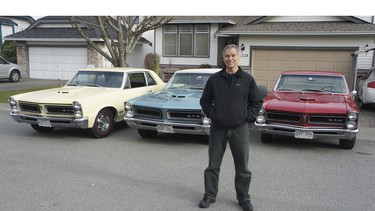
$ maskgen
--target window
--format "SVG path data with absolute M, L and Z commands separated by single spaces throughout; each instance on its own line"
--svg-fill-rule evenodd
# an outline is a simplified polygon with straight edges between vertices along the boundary
M 193 57 L 209 57 L 209 25 L 166 25 L 164 28 L 164 47 L 163 51 L 165 56 Z
M 149 73 L 147 73 L 146 76 L 148 84 L 148 86 L 156 85 L 156 82 L 155 81 Z
M 131 89 L 132 88 L 134 88 L 147 86 L 146 81 L 144 75 L 144 73 L 130 73 L 129 72 L 128 77 L 130 80 Z

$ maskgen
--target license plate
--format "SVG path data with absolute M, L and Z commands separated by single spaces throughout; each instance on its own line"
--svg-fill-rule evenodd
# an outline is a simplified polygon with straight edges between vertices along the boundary
M 295 131 L 295 138 L 306 139 L 313 139 L 313 132 L 311 131 L 302 131 L 299 130 Z
M 159 125 L 156 127 L 158 132 L 167 133 L 173 133 L 173 128 L 174 127 L 170 126 Z
M 50 121 L 48 120 L 37 120 L 39 126 L 44 127 L 52 127 Z

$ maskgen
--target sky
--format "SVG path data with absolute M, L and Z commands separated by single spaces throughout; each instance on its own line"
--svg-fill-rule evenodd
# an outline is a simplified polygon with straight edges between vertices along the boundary
M 312 0 L 308 1 L 304 0 L 241 0 L 233 1 L 223 0 L 219 1 L 205 0 L 144 0 L 140 1 L 124 0 L 87 1 L 67 0 L 61 1 L 31 0 L 16 0 L 17 9 L 13 10 L 9 9 L 1 10 L 2 15 L 23 15 L 39 17 L 50 15 L 147 15 L 169 15 L 178 16 L 185 15 L 189 16 L 193 15 L 197 16 L 202 15 L 206 16 L 215 15 L 225 16 L 228 15 L 250 16 L 257 15 L 335 15 L 371 16 L 375 15 L 375 0 L 369 0 L 352 1 L 346 0 Z

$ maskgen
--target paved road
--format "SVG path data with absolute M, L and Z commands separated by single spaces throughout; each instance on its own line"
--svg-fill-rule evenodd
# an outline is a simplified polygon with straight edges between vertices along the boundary
M 9 108 L 7 104 L 0 104 L 0 210 L 28 211 L 33 210 L 117 210 L 142 211 L 146 210 L 161 211 L 191 210 L 202 211 L 197 205 L 203 194 L 203 171 L 207 163 L 207 146 L 199 136 L 175 135 L 166 135 L 151 139 L 142 139 L 134 129 L 118 126 L 109 137 L 102 139 L 93 139 L 81 130 L 73 129 L 57 129 L 51 133 L 38 133 L 28 125 L 14 122 L 9 116 Z M 252 131 L 250 145 L 250 168 L 253 173 L 251 192 L 255 210 L 260 211 L 276 210 L 281 211 L 301 210 L 305 211 L 326 210 L 334 211 L 375 210 L 375 142 L 359 139 L 353 151 L 339 149 L 337 140 L 327 140 L 314 142 L 291 139 L 281 139 L 271 144 L 261 144 L 258 132 Z M 229 148 L 224 157 L 220 178 L 219 194 L 216 202 L 207 210 L 230 211 L 242 210 L 236 203 L 233 184 L 234 170 Z

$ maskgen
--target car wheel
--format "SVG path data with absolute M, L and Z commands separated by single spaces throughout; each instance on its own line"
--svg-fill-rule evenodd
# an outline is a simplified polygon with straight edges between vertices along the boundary
M 54 127 L 43 127 L 38 125 L 32 124 L 31 123 L 31 127 L 35 130 L 42 133 L 50 132 L 50 131 L 54 130 Z
M 146 138 L 152 138 L 157 136 L 158 132 L 156 131 L 150 130 L 138 129 L 138 133 L 141 137 Z
M 11 72 L 9 77 L 9 81 L 12 82 L 18 82 L 20 79 L 20 72 L 18 70 L 14 70 L 12 71 Z
M 339 140 L 340 144 L 340 147 L 343 149 L 353 149 L 354 146 L 356 141 L 356 137 L 352 138 L 354 139 L 341 139 Z
M 273 135 L 271 134 L 261 133 L 261 141 L 264 143 L 271 143 L 273 140 Z
M 104 109 L 100 110 L 95 119 L 95 121 L 93 127 L 91 128 L 91 132 L 94 137 L 99 138 L 107 137 L 111 132 L 113 128 L 114 124 L 114 120 L 113 113 L 108 109 Z

